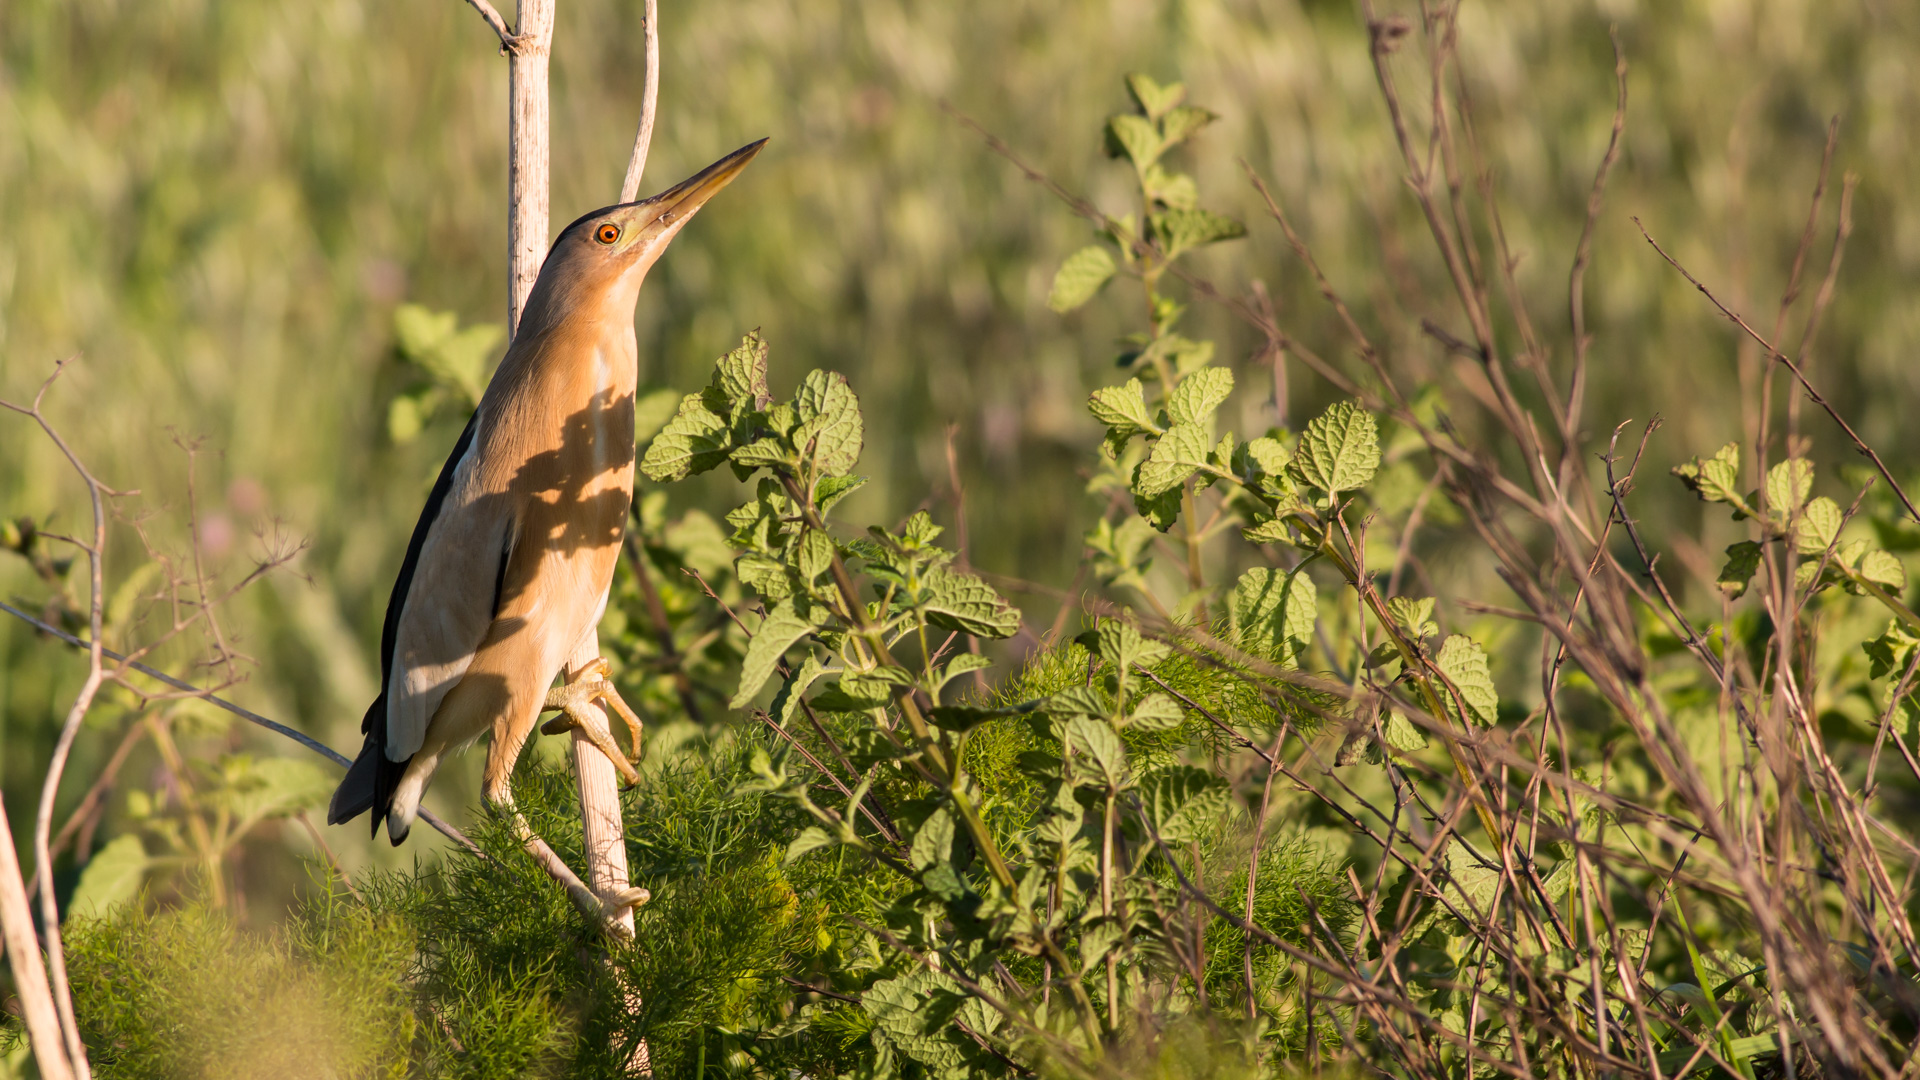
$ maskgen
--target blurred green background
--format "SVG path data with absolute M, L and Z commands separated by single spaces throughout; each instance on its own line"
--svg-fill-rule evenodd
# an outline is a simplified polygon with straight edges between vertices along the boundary
M 1137 300 L 1117 287 L 1067 318 L 1045 307 L 1052 270 L 1091 230 L 942 109 L 948 101 L 1069 187 L 1124 214 L 1131 180 L 1101 153 L 1100 123 L 1123 108 L 1126 71 L 1187 80 L 1192 100 L 1222 114 L 1186 158 L 1208 206 L 1247 220 L 1253 235 L 1199 255 L 1197 266 L 1232 295 L 1264 281 L 1288 330 L 1333 359 L 1350 351 L 1241 173 L 1240 157 L 1269 178 L 1328 272 L 1409 379 L 1450 379 L 1451 363 L 1418 326 L 1446 297 L 1432 252 L 1400 243 L 1418 227 L 1373 75 L 1362 16 L 1347 0 L 1018 0 L 966 5 L 873 0 L 664 0 L 660 121 L 645 189 L 655 191 L 752 138 L 773 136 L 766 154 L 684 233 L 651 276 L 637 315 L 644 383 L 691 390 L 746 329 L 765 328 L 779 389 L 817 365 L 846 372 L 867 407 L 869 485 L 849 508 L 849 520 L 896 519 L 924 504 L 951 521 L 946 440 L 954 429 L 976 566 L 1059 590 L 1072 582 L 1097 504 L 1080 492 L 1100 432 L 1083 407 L 1088 391 L 1111 380 L 1118 335 L 1138 327 Z M 445 415 L 403 446 L 388 437 L 388 403 L 408 380 L 394 355 L 396 306 L 416 302 L 472 325 L 505 321 L 505 64 L 487 27 L 459 0 L 13 0 L 0 11 L 0 391 L 22 400 L 61 357 L 82 357 L 49 397 L 49 412 L 107 484 L 142 492 L 119 502 L 113 575 L 144 563 L 134 521 L 165 551 L 185 555 L 186 460 L 175 439 L 204 439 L 196 470 L 202 555 L 236 578 L 274 533 L 307 542 L 296 563 L 226 608 L 227 626 L 252 663 L 233 697 L 351 751 L 376 678 L 380 618 L 409 528 L 461 418 Z M 1647 473 L 1741 436 L 1740 349 L 1724 323 L 1640 241 L 1632 217 L 1767 327 L 1804 222 L 1829 117 L 1842 120 L 1836 169 L 1859 173 L 1855 234 L 1812 373 L 1889 458 L 1915 460 L 1920 263 L 1920 10 L 1883 0 L 1603 0 L 1546 4 L 1479 0 L 1461 10 L 1463 68 L 1530 309 L 1565 363 L 1566 271 L 1614 109 L 1612 25 L 1633 68 L 1625 145 L 1597 234 L 1588 297 L 1595 342 L 1588 434 L 1658 411 L 1669 421 Z M 642 75 L 638 0 L 558 0 L 552 171 L 555 227 L 615 196 L 632 136 Z M 26 827 L 55 729 L 82 672 L 78 657 L 0 619 L 0 778 L 16 832 Z M 49 445 L 22 419 L 0 417 L 0 513 L 84 528 L 84 496 Z M 1331 398 L 1327 387 L 1294 368 L 1290 416 L 1277 416 L 1251 358 L 1262 343 L 1227 313 L 1200 303 L 1185 328 L 1242 369 L 1237 430 L 1303 420 Z M 1675 484 L 1647 482 L 1638 507 L 1658 536 L 1676 536 L 1700 517 Z M 309 834 L 286 823 L 244 888 L 283 889 Z M 81 738 L 63 805 L 76 801 L 114 746 L 111 709 Z M 1428 559 L 1459 591 L 1504 603 L 1463 549 L 1441 545 Z M 50 590 L 22 559 L 0 555 L 0 593 L 38 607 Z M 356 828 L 329 832 L 346 863 L 409 857 L 368 846 Z M 472 788 L 443 778 L 432 801 L 458 818 Z M 1424 69 L 1398 58 L 1411 107 L 1422 112 Z M 724 509 L 724 478 L 674 500 Z M 1822 420 L 1808 419 L 1823 461 L 1845 459 Z M 1045 591 L 1013 594 L 1043 624 L 1057 602 Z M 267 756 L 295 752 L 237 730 L 223 738 Z M 1809 272 L 1825 268 L 1830 202 Z M 1682 564 L 1710 558 L 1674 539 Z

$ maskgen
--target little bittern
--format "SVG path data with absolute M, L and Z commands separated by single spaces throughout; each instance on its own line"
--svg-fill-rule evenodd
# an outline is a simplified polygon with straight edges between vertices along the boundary
M 588 698 L 603 698 L 638 728 L 599 666 L 595 680 L 548 693 L 554 679 L 603 614 L 633 494 L 637 349 L 633 320 L 638 291 L 648 270 L 687 221 L 761 150 L 764 139 L 736 151 L 657 197 L 587 213 L 564 229 L 545 260 L 511 345 L 434 485 L 411 539 L 387 609 L 382 638 L 383 689 L 364 718 L 365 746 L 332 799 L 328 821 L 340 823 L 372 809 L 396 846 L 407 836 L 425 788 L 448 752 L 491 732 L 482 793 L 491 804 L 511 808 L 510 776 L 517 758 L 543 708 L 563 708 L 630 777 L 634 775 L 595 711 L 578 708 Z

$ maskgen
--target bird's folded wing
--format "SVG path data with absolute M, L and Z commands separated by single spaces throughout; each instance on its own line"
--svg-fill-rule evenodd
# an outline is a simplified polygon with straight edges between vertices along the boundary
M 446 498 L 428 510 L 435 515 L 414 566 L 396 631 L 387 688 L 387 725 L 385 753 L 389 760 L 404 761 L 418 751 L 440 702 L 467 671 L 495 616 L 502 576 L 513 537 L 513 511 L 506 493 L 480 491 L 472 461 L 462 461 L 456 468 Z

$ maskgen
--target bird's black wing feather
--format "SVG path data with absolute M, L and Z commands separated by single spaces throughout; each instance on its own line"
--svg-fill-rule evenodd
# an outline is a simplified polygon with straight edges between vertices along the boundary
M 366 737 L 363 749 L 334 795 L 328 812 L 329 825 L 350 820 L 368 809 L 377 809 L 372 824 L 375 835 L 387 813 L 393 789 L 408 763 L 388 761 L 385 753 L 386 731 L 386 689 L 390 681 L 399 623 L 424 544 L 452 486 L 454 474 L 472 442 L 478 418 L 477 409 L 463 430 L 435 482 L 413 532 L 385 614 L 381 645 L 381 690 L 363 718 L 362 730 Z

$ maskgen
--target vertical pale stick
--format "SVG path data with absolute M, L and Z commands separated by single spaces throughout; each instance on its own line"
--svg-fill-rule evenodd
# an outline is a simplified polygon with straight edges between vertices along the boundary
M 577 725 L 572 732 L 571 751 L 582 809 L 583 846 L 586 854 L 589 887 L 601 897 L 616 896 L 630 888 L 629 868 L 624 843 L 624 823 L 619 797 L 619 779 L 614 765 Z M 569 661 L 566 674 L 569 684 L 586 675 L 585 668 L 599 657 L 597 631 L 586 635 Z M 609 924 L 609 932 L 629 940 L 635 932 L 634 909 L 626 906 Z M 649 1046 L 643 1039 L 636 1047 L 629 1063 L 643 1076 L 652 1076 Z M 584 706 L 597 715 L 600 726 L 609 727 L 610 719 L 600 702 L 588 702 Z M 636 1011 L 641 1004 L 637 996 L 629 996 L 628 1007 Z
M 517 32 L 506 47 L 509 54 L 509 334 L 514 333 L 543 261 L 548 242 L 549 212 L 550 93 L 548 80 L 554 22 L 554 0 L 520 0 L 517 6 Z
M 601 897 L 616 895 L 629 887 L 627 858 L 624 846 L 624 831 L 619 797 L 619 778 L 611 761 L 578 726 L 572 732 L 572 755 L 582 806 L 583 837 L 588 867 L 587 884 Z M 594 676 L 584 670 L 599 657 L 597 632 L 590 632 L 581 642 L 567 665 L 566 678 L 569 683 Z M 631 907 L 609 922 L 609 930 L 629 938 L 635 926 Z M 607 726 L 610 718 L 599 702 L 586 702 L 583 707 L 597 716 L 600 726 Z
M 0 805 L 0 923 L 30 1043 L 41 1076 L 50 1080 L 73 1080 L 74 1074 L 65 1050 L 65 1041 L 35 935 L 30 908 L 4 807 Z

